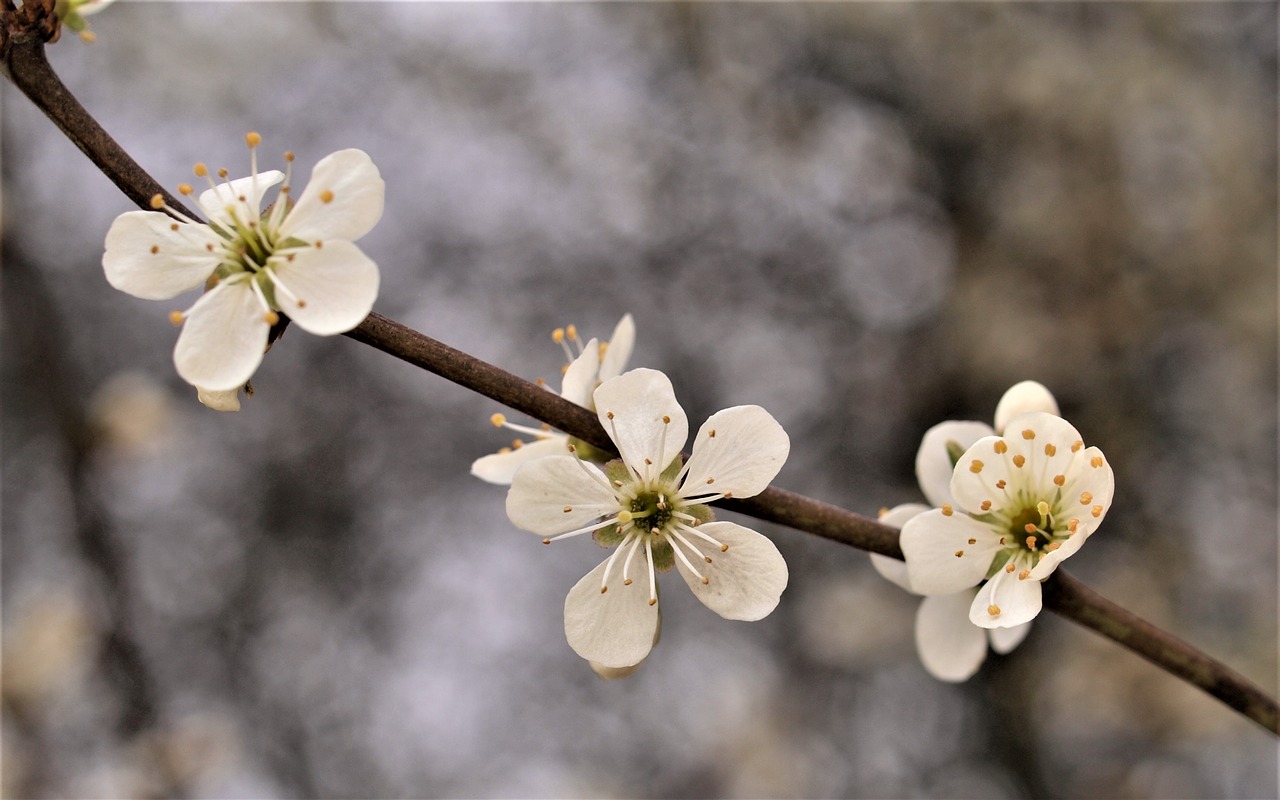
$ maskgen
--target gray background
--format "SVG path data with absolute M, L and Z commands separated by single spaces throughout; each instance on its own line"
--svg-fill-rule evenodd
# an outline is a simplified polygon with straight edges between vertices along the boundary
M 945 418 L 989 419 L 1003 388 L 1028 376 L 1046 382 L 1089 442 L 1102 447 L 1117 471 L 1117 500 L 1099 534 L 1067 567 L 1094 587 L 1276 690 L 1276 14 L 1274 4 L 531 5 L 119 3 L 92 20 L 96 44 L 66 38 L 50 55 L 73 92 L 161 183 L 175 187 L 199 160 L 245 175 L 244 131 L 261 131 L 264 169 L 293 149 L 303 178 L 324 154 L 350 146 L 369 151 L 388 182 L 387 214 L 359 245 L 382 266 L 381 312 L 526 377 L 556 377 L 562 359 L 548 332 L 567 321 L 602 337 L 629 310 L 640 332 L 633 364 L 667 370 L 693 423 L 728 404 L 764 404 L 790 431 L 794 452 L 776 483 L 864 513 L 919 497 L 910 465 L 923 430 Z M 664 639 L 634 679 L 602 684 L 562 641 L 562 597 L 603 555 L 583 539 L 545 549 L 505 520 L 502 491 L 467 476 L 470 461 L 507 441 L 485 422 L 497 405 L 353 342 L 290 331 L 254 377 L 258 393 L 237 416 L 206 411 L 171 369 L 173 304 L 143 302 L 109 289 L 99 267 L 104 231 L 130 204 L 11 87 L 4 87 L 3 788 L 5 796 L 522 796 L 1177 797 L 1276 796 L 1276 741 L 1252 724 L 1092 633 L 1045 613 L 1022 648 L 958 687 L 932 681 L 917 663 L 910 629 L 917 601 L 874 575 L 864 554 L 796 532 L 761 526 L 788 558 L 792 578 L 778 611 L 758 624 L 724 622 L 673 585 L 664 598 Z

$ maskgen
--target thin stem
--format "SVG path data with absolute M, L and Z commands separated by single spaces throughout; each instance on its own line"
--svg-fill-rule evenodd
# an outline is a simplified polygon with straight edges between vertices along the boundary
M 1228 667 L 1110 601 L 1058 570 L 1044 585 L 1045 606 L 1116 641 L 1174 675 L 1198 687 L 1273 733 L 1280 734 L 1280 707 L 1258 687 Z M 604 451 L 617 452 L 595 414 L 514 375 L 375 313 L 345 335 L 435 374 L 553 426 Z M 3 67 L 6 75 L 128 196 L 145 209 L 156 192 L 164 194 L 171 207 L 182 207 L 125 153 L 71 95 L 50 68 L 39 42 L 11 39 L 5 44 Z M 824 537 L 847 545 L 901 559 L 897 530 L 864 516 L 786 490 L 770 488 L 755 497 L 721 502 L 722 507 Z

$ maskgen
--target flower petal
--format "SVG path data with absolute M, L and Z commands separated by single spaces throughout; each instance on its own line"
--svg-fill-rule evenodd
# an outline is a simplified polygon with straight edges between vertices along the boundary
M 974 675 L 986 657 L 988 641 L 986 632 L 969 621 L 969 613 L 975 591 L 968 590 L 957 593 L 925 597 L 916 614 L 915 637 L 918 653 L 925 669 L 935 678 L 949 682 L 961 682 Z
M 632 354 L 636 334 L 634 321 L 631 314 L 627 313 L 620 320 L 607 343 L 604 354 L 600 361 L 599 374 L 599 380 L 603 381 L 620 375 L 625 368 Z
M 179 222 L 163 212 L 131 211 L 117 217 L 107 233 L 102 263 L 108 283 L 113 287 L 139 298 L 153 300 L 167 299 L 202 285 L 219 265 L 219 256 L 205 249 L 205 244 L 217 244 L 220 237 L 205 225 Z
M 379 285 L 378 266 L 349 241 L 330 240 L 321 247 L 311 247 L 289 251 L 288 255 L 273 257 L 269 263 L 276 286 L 275 299 L 279 308 L 304 330 L 317 335 L 333 335 L 351 330 L 367 317 L 377 296 Z
M 639 664 L 650 652 L 656 639 L 659 622 L 659 608 L 657 604 L 649 605 L 650 596 L 647 573 L 640 571 L 643 576 L 626 586 L 620 578 L 620 567 L 614 566 L 616 580 L 611 580 L 607 592 L 600 592 L 608 559 L 585 576 L 570 590 L 565 602 L 565 632 L 569 644 L 579 656 L 607 668 L 625 668 Z
M 990 426 L 980 422 L 964 421 L 947 421 L 934 426 L 925 433 L 916 455 L 915 468 L 920 487 L 930 505 L 936 507 L 955 502 L 950 490 L 954 466 L 949 448 L 950 443 L 954 443 L 962 454 L 977 440 L 994 433 Z
M 630 371 L 603 383 L 595 390 L 594 401 L 601 424 L 617 446 L 624 463 L 644 476 L 650 472 L 655 475 L 667 466 L 679 453 L 688 437 L 688 418 L 676 400 L 672 386 L 666 375 L 656 370 L 640 368 Z
M 248 381 L 263 359 L 270 325 L 265 318 L 265 310 L 246 280 L 225 281 L 203 295 L 188 313 L 174 351 L 174 362 L 180 376 L 189 383 L 207 390 L 224 391 L 237 390 Z
M 280 233 L 283 239 L 294 238 L 311 243 L 333 239 L 353 241 L 368 233 L 378 222 L 384 210 L 385 185 L 376 166 L 365 152 L 358 149 L 347 149 L 330 154 L 317 163 L 307 186 L 280 226 Z
M 976 585 L 983 580 L 999 547 L 999 535 L 990 527 L 958 512 L 947 515 L 942 508 L 921 514 L 909 520 L 903 527 L 900 540 L 913 592 L 926 595 L 951 594 Z
M 991 628 L 987 632 L 992 647 L 997 653 L 1004 654 L 1011 652 L 1026 638 L 1032 627 L 1031 621 L 1022 624 L 1009 627 Z
M 686 465 L 687 473 L 681 495 L 691 497 L 713 493 L 740 498 L 754 496 L 764 490 L 778 473 L 789 454 L 789 438 L 777 420 L 760 406 L 735 406 L 715 413 L 701 426 L 693 442 L 691 455 Z
M 241 408 L 239 397 L 239 389 L 227 390 L 210 390 L 197 386 L 199 402 L 207 407 L 220 412 L 238 412 Z
M 979 589 L 970 609 L 969 618 L 974 624 L 984 628 L 1011 627 L 1027 623 L 1037 616 L 1042 606 L 1042 588 L 1040 582 L 1029 578 L 1020 580 L 1017 571 L 1011 573 L 1001 569 Z
M 199 207 L 210 220 L 227 229 L 235 229 L 237 219 L 241 225 L 260 217 L 262 199 L 268 189 L 281 182 L 285 176 L 279 170 L 269 170 L 258 174 L 256 179 L 252 176 L 221 183 L 201 193 L 197 200 Z
M 598 340 L 593 338 L 587 342 L 582 353 L 568 365 L 563 377 L 561 397 L 585 408 L 590 408 L 592 393 L 597 384 L 600 361 Z
M 1114 498 L 1114 473 L 1100 450 L 1094 446 L 1079 452 L 1062 489 L 1062 510 L 1066 512 L 1067 519 L 1058 521 L 1058 525 L 1065 525 L 1072 519 L 1078 520 L 1076 538 L 1082 533 L 1087 536 L 1092 534 L 1102 522 Z
M 506 500 L 506 510 L 509 518 L 516 527 L 544 536 L 549 536 L 583 527 L 604 516 L 619 511 L 618 501 L 607 487 L 604 475 L 596 466 L 571 455 L 551 455 L 524 464 L 515 471 Z
M 701 560 L 685 551 L 695 566 L 707 580 L 707 584 L 690 571 L 680 558 L 675 559 L 678 570 L 695 595 L 703 604 L 726 619 L 753 621 L 765 617 L 776 607 L 788 581 L 788 571 L 785 561 L 773 543 L 766 536 L 731 522 L 711 522 L 699 526 L 697 530 L 729 547 L 723 552 L 703 539 L 686 534 L 686 538 L 697 546 L 703 555 Z
M 907 591 L 911 591 L 906 564 L 901 560 L 874 553 L 869 553 L 870 558 L 873 568 L 883 577 Z M 918 504 L 901 504 L 882 514 L 878 520 L 883 524 L 900 528 L 910 519 L 929 510 L 929 506 Z
M 503 453 L 496 453 L 484 456 L 473 462 L 470 471 L 472 475 L 492 484 L 509 485 L 516 471 L 527 462 L 551 455 L 561 455 L 567 452 L 568 437 L 562 434 L 552 434 L 546 438 L 538 439 Z
M 1060 417 L 1059 408 L 1055 398 L 1047 388 L 1038 382 L 1027 380 L 1016 384 L 1006 391 L 997 405 L 994 417 L 995 431 L 1003 433 L 1009 422 L 1018 415 L 1030 412 L 1041 412 Z
M 608 667 L 596 661 L 588 661 L 589 667 L 603 680 L 619 680 L 630 676 L 636 672 L 642 664 L 644 659 L 628 667 Z M 656 646 L 660 639 L 662 624 L 661 607 L 659 603 L 657 624 L 653 635 L 652 646 Z

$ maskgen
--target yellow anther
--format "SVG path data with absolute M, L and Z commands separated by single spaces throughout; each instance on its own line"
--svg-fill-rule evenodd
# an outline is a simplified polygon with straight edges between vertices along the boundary
M 598 346 L 598 356 L 602 361 L 607 351 L 609 343 L 607 342 L 601 342 Z
M 1060 487 L 1065 484 L 1065 474 L 1054 475 L 1053 482 L 1055 485 Z
M 1011 561 L 1012 562 L 1007 563 L 1005 567 L 1005 572 L 1010 574 L 1014 572 L 1016 568 L 1015 564 Z
M 882 506 L 877 513 L 878 518 L 883 518 L 889 512 L 889 508 Z
M 152 209 L 159 210 L 163 208 L 165 204 L 164 197 L 158 193 L 153 195 L 149 203 Z
M 1094 505 L 1091 510 L 1091 515 L 1096 518 L 1100 517 L 1103 511 L 1103 505 Z
M 992 505 L 992 501 L 988 500 L 985 500 L 981 503 L 980 507 L 982 511 L 987 511 L 991 509 Z
M 989 605 L 987 611 L 990 616 L 997 616 L 1001 614 L 1001 610 L 998 605 L 991 604 L 993 605 Z
M 1030 429 L 1024 429 L 1022 433 L 1023 438 L 1027 440 L 1031 440 L 1035 438 L 1036 434 L 1034 430 Z
M 566 326 L 565 332 L 566 338 L 570 341 L 576 341 L 578 337 L 576 327 L 575 325 L 571 324 Z
M 494 413 L 489 419 L 492 426 L 500 428 L 506 423 L 506 418 L 504 414 L 500 413 Z
M 941 513 L 945 516 L 953 516 L 953 508 L 951 504 L 943 504 L 941 507 Z
M 957 558 L 963 557 L 965 551 L 961 550 L 957 550 L 954 554 Z
M 1033 534 L 1037 532 L 1038 528 L 1035 524 L 1031 523 L 1027 523 L 1023 526 L 1026 533 Z M 1031 537 L 1032 539 L 1035 537 Z
M 970 471 L 975 474 L 980 473 L 984 466 L 984 463 L 980 460 L 975 459 L 971 463 L 969 467 Z
M 714 483 L 714 477 L 708 477 L 706 480 L 706 484 L 710 484 Z
M 1091 503 L 1093 498 L 1092 494 L 1087 491 L 1081 493 L 1079 500 L 1080 504 L 1087 505 Z
M 334 194 L 330 189 L 325 189 L 320 193 L 319 197 L 322 203 L 328 204 L 332 202 L 334 198 Z
M 506 447 L 503 447 L 499 449 L 498 453 L 504 455 L 512 452 L 510 448 Z
M 704 576 L 701 580 L 702 584 L 705 585 L 709 584 L 709 577 Z
M 260 144 L 263 138 L 256 132 L 252 131 L 245 134 L 245 140 L 248 147 L 253 148 Z
M 181 311 L 172 311 L 169 315 L 169 319 L 172 324 L 176 326 L 182 324 L 186 316 Z
M 197 162 L 193 168 L 193 173 L 198 177 L 206 177 L 208 174 L 208 167 L 202 162 Z
M 626 578 L 623 583 L 626 586 L 632 585 L 633 582 L 631 578 Z
M 1047 456 L 1053 457 L 1057 453 L 1056 446 L 1051 443 L 1045 443 L 1044 451 Z
M 572 506 L 567 505 L 562 508 L 563 513 L 571 513 L 573 510 Z
M 729 545 L 727 544 L 722 544 L 720 548 L 721 552 L 725 552 L 729 549 Z
M 995 453 L 999 454 L 1003 454 L 1007 452 L 1008 448 L 1007 443 L 1002 439 L 995 441 L 994 448 Z
M 1023 569 L 1018 575 L 1019 580 L 1026 580 L 1030 575 L 1030 569 Z
M 1034 536 L 1028 536 L 1025 541 L 1026 547 L 1031 550 L 1035 549 L 1037 538 Z
M 221 178 L 225 179 L 229 176 L 229 171 L 225 168 L 221 168 L 217 170 L 217 175 Z
M 607 586 L 602 586 L 601 590 L 601 594 L 603 594 L 607 592 Z
M 968 544 L 972 545 L 976 544 L 977 540 L 975 540 L 977 539 L 972 537 L 967 540 Z
M 1077 452 L 1084 446 L 1084 442 L 1082 440 L 1078 440 L 1072 444 L 1071 449 L 1072 453 Z
M 1006 487 L 1007 483 L 1004 479 L 999 479 L 996 484 L 996 488 L 1002 490 Z
M 1048 544 L 1044 548 L 1046 552 L 1053 552 L 1061 547 L 1061 541 L 1055 541 Z
M 1104 459 L 1100 456 L 1095 456 L 1091 459 L 1090 463 L 1093 468 L 1101 468 L 1104 464 Z
M 191 184 L 183 183 L 178 185 L 178 189 L 179 193 L 185 196 L 190 196 L 194 190 Z
M 264 321 L 269 325 L 274 326 L 279 322 L 279 316 L 274 310 L 268 310 L 263 316 Z
M 158 245 L 151 245 L 150 250 L 151 254 L 155 255 L 160 253 L 160 249 Z
M 93 43 L 96 39 L 96 34 L 88 29 L 81 31 L 78 35 L 81 40 L 86 43 Z
M 1072 518 L 1068 523 L 1067 527 L 1070 533 L 1074 534 L 1077 530 L 1079 523 L 1078 519 Z
M 1041 501 L 1037 504 L 1036 509 L 1040 515 L 1045 516 L 1049 514 L 1050 510 L 1049 504 L 1045 501 Z
M 512 441 L 511 445 L 514 450 L 518 450 L 524 446 L 524 441 L 520 439 L 516 439 Z
M 555 328 L 552 333 L 552 339 L 555 343 L 559 344 L 563 342 L 565 338 L 565 330 L 562 328 Z
M 651 606 L 656 605 L 657 601 L 656 598 L 651 598 L 647 603 Z
M 624 485 L 622 481 L 618 480 L 614 480 L 616 481 L 613 481 L 614 486 L 620 488 Z
M 1020 468 L 1024 466 L 1026 460 L 1024 456 L 1020 454 L 1014 456 L 1013 461 L 1015 467 Z
M 651 466 L 653 463 L 651 459 L 645 457 L 644 462 L 644 463 Z
M 295 154 L 290 151 L 285 151 L 284 156 L 286 162 L 292 162 L 295 158 Z
M 541 542 L 545 545 L 549 545 L 553 541 L 549 538 L 545 538 Z
M 171 231 L 176 232 L 180 229 L 178 223 L 174 222 L 170 224 L 170 229 Z
M 714 429 L 710 429 L 708 433 L 709 438 L 715 438 L 716 434 L 716 430 Z
M 662 419 L 664 423 L 665 424 L 669 424 L 671 420 L 670 416 L 668 415 L 663 415 Z

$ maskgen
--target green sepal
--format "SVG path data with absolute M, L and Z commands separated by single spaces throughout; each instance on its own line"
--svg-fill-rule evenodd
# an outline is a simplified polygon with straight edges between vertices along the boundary
M 625 539 L 625 534 L 619 533 L 617 524 L 612 524 L 599 529 L 592 534 L 592 538 L 602 547 L 614 547 L 620 544 Z
M 575 437 L 570 437 L 568 442 L 575 447 L 578 457 L 584 460 L 596 463 L 603 463 L 610 460 L 611 454 L 584 441 Z M 610 480 L 615 480 L 611 476 Z
M 661 480 L 668 483 L 674 482 L 683 466 L 682 454 L 677 454 L 675 458 L 663 471 L 660 476 Z
M 617 481 L 626 484 L 632 482 L 634 478 L 628 467 L 624 463 L 621 459 L 613 459 L 604 464 L 603 468 L 606 476 L 611 483 L 616 485 Z
M 960 443 L 954 440 L 947 440 L 946 445 L 947 454 L 953 468 L 956 466 L 966 450 Z
M 682 506 L 679 510 L 695 518 L 701 523 L 705 523 L 713 521 L 715 517 L 713 509 L 706 505 L 700 504 Z

